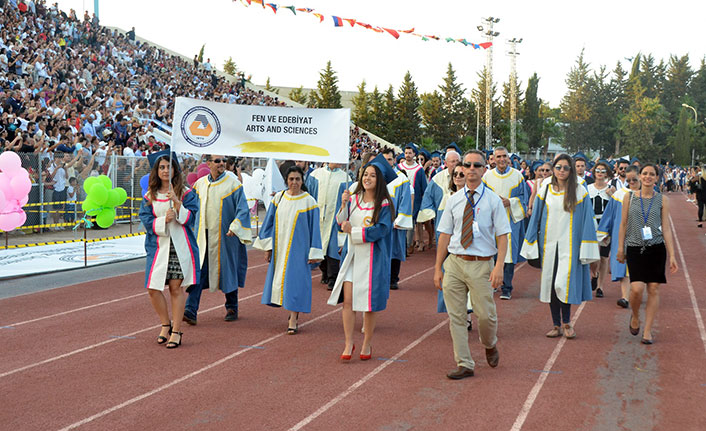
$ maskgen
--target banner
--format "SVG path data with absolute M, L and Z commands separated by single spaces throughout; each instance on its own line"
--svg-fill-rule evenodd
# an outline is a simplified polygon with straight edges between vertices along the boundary
M 350 109 L 315 109 L 226 104 L 182 97 L 177 97 L 175 105 L 171 149 L 176 152 L 238 156 L 245 157 L 272 158 L 282 160 L 302 160 L 318 162 L 348 163 L 350 148 Z

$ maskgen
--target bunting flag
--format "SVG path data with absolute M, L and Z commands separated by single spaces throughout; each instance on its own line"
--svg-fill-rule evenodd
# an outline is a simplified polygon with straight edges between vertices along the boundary
M 415 33 L 415 27 L 405 30 L 398 30 L 364 23 L 352 18 L 342 18 L 337 16 L 331 15 L 335 27 L 343 27 L 343 21 L 347 22 L 352 27 L 359 26 L 377 33 L 387 33 L 396 39 L 400 39 L 400 33 L 407 34 L 418 38 L 424 41 L 428 41 L 432 40 L 437 41 L 444 40 L 447 42 L 459 42 L 465 46 L 469 46 L 475 49 L 488 49 L 493 45 L 491 41 L 478 44 L 471 42 L 464 38 L 441 37 L 434 35 L 427 35 Z M 287 6 L 280 6 L 274 3 L 265 3 L 265 0 L 241 0 L 242 5 L 249 7 L 253 2 L 259 4 L 264 8 L 268 5 L 276 15 L 278 8 L 282 8 L 289 9 L 296 17 L 297 11 L 311 14 L 318 18 L 320 23 L 324 23 L 325 15 L 314 12 L 314 9 L 310 8 L 297 7 L 293 5 Z

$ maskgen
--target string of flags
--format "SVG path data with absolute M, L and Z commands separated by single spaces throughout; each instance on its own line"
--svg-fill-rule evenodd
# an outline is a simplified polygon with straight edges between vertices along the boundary
M 441 37 L 436 35 L 428 35 L 416 33 L 414 27 L 406 30 L 400 30 L 368 24 L 351 18 L 344 18 L 332 15 L 328 18 L 330 18 L 335 27 L 343 27 L 346 23 L 353 27 L 359 26 L 377 33 L 386 33 L 399 40 L 401 34 L 405 34 L 419 38 L 423 41 L 440 41 L 444 40 L 448 43 L 459 43 L 475 49 L 487 49 L 492 46 L 492 42 L 474 43 L 464 38 Z M 279 10 L 286 9 L 295 15 L 299 12 L 313 16 L 321 23 L 327 20 L 326 16 L 316 12 L 311 8 L 297 7 L 293 5 L 287 6 L 283 6 L 273 3 L 266 3 L 266 0 L 239 0 L 244 6 L 249 7 L 254 3 L 260 5 L 264 9 L 271 9 L 275 15 Z

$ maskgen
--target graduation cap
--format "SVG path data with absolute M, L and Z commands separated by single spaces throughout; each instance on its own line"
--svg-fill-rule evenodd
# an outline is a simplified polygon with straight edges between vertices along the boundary
M 486 159 L 488 159 L 492 154 L 493 156 L 494 152 L 493 150 L 485 150 L 486 155 Z
M 408 148 L 412 149 L 416 156 L 419 152 L 419 151 L 415 144 L 410 142 L 410 143 L 407 144 L 404 149 L 406 150 Z
M 397 176 L 396 172 L 392 168 L 389 163 L 385 158 L 383 154 L 379 154 L 363 167 L 366 168 L 371 165 L 375 166 L 381 171 L 386 182 L 388 184 L 395 180 Z
M 170 151 L 168 150 L 163 150 L 158 152 L 147 155 L 150 167 L 152 168 L 161 158 L 166 157 L 168 161 L 170 155 Z
M 441 158 L 441 153 L 438 151 L 436 150 L 431 152 L 431 158 L 433 158 L 437 157 Z
M 588 160 L 585 154 L 584 153 L 579 151 L 573 156 L 574 161 L 581 159 L 585 162 Z
M 404 155 L 402 154 L 400 154 L 396 156 L 395 160 L 398 165 L 404 158 Z
M 534 161 L 531 166 L 531 170 L 534 172 L 535 171 L 544 164 L 544 161 L 540 160 L 536 160 L 538 161 Z
M 641 163 L 639 159 L 637 157 L 633 157 L 632 159 L 631 157 L 630 163 L 631 165 L 635 163 L 635 162 L 640 163 Z
M 587 169 L 589 170 L 593 169 L 594 165 L 595 167 L 595 162 L 592 161 L 588 162 L 588 164 Z
M 450 144 L 446 146 L 445 150 L 447 150 L 451 148 L 458 153 L 460 154 L 458 155 L 462 155 L 461 149 L 459 147 L 455 142 L 451 142 Z

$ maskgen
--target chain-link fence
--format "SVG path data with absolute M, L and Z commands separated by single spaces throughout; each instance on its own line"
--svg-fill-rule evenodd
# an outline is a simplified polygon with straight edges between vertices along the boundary
M 138 214 L 143 192 L 140 183 L 141 178 L 150 172 L 149 162 L 146 157 L 107 155 L 106 151 L 99 150 L 90 156 L 80 152 L 76 155 L 58 152 L 53 154 L 19 153 L 23 168 L 27 169 L 32 182 L 27 204 L 23 208 L 27 215 L 26 223 L 16 231 L 41 233 L 50 230 L 72 229 L 83 216 L 81 205 L 86 196 L 83 185 L 87 177 L 104 174 L 110 178 L 114 187 L 122 187 L 127 193 L 128 198 L 124 204 L 116 208 L 116 223 L 130 223 L 130 233 L 134 224 L 139 224 Z M 202 155 L 180 154 L 179 158 L 185 183 L 189 173 L 196 172 L 199 165 L 206 160 Z M 266 165 L 267 159 L 243 159 L 240 163 L 241 171 L 251 174 L 254 169 L 262 168 Z

